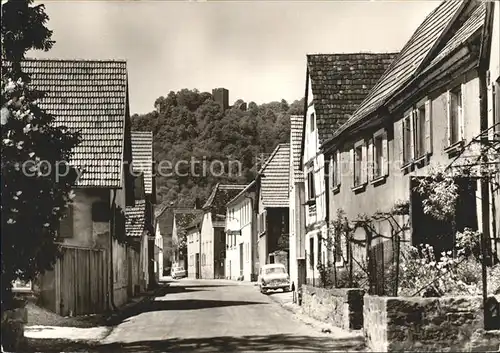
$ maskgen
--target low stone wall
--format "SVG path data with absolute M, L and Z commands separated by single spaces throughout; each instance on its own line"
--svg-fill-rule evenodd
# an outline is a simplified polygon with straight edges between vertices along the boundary
M 372 351 L 385 352 L 408 351 L 438 351 L 442 352 L 457 351 L 498 351 L 500 343 L 500 334 L 492 332 L 488 339 L 484 339 L 483 328 L 483 320 L 482 297 L 478 296 L 470 297 L 465 296 L 433 298 L 407 297 L 382 297 L 366 295 L 364 299 L 364 330 L 367 345 Z
M 360 289 L 329 289 L 313 287 L 309 285 L 302 285 L 302 300 L 301 305 L 304 312 L 311 317 L 321 321 L 330 323 L 340 328 L 357 330 L 363 328 L 363 301 L 364 291 Z

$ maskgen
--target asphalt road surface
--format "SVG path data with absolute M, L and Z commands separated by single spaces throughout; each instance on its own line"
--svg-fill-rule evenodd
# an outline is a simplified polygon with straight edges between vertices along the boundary
M 359 348 L 360 341 L 349 337 L 336 337 L 331 334 L 322 333 L 320 329 L 305 324 L 266 295 L 261 294 L 253 285 L 227 281 L 182 279 L 170 282 L 165 294 L 146 304 L 136 313 L 119 324 L 102 343 L 101 349 L 137 352 L 161 352 L 194 351 L 199 352 L 232 351 L 351 351 Z

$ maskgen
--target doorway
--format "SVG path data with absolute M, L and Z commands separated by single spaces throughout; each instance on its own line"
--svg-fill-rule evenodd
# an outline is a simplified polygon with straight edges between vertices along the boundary
M 244 264 L 243 257 L 244 253 L 243 252 L 243 243 L 240 243 L 239 246 L 239 256 L 240 272 L 240 276 L 243 276 L 243 262 Z

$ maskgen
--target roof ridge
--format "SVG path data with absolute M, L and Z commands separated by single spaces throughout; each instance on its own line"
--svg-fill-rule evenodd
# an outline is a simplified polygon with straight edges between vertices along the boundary
M 343 55 L 391 55 L 399 53 L 399 51 L 383 51 L 377 52 L 365 51 L 362 51 L 358 52 L 342 52 L 322 53 L 309 53 L 305 55 L 308 56 L 317 56 L 322 55 L 326 56 Z
M 86 62 L 107 63 L 127 63 L 127 59 L 89 59 L 73 58 L 69 59 L 57 58 L 38 58 L 28 57 L 21 60 L 24 61 L 41 61 L 62 62 Z

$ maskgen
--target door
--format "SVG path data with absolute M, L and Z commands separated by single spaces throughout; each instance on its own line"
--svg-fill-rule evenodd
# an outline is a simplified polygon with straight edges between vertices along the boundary
M 195 255 L 195 278 L 198 279 L 200 278 L 200 255 L 201 254 L 197 253 Z
M 240 243 L 239 246 L 239 252 L 240 272 L 240 276 L 243 276 L 243 262 L 244 264 L 243 257 L 243 243 Z

